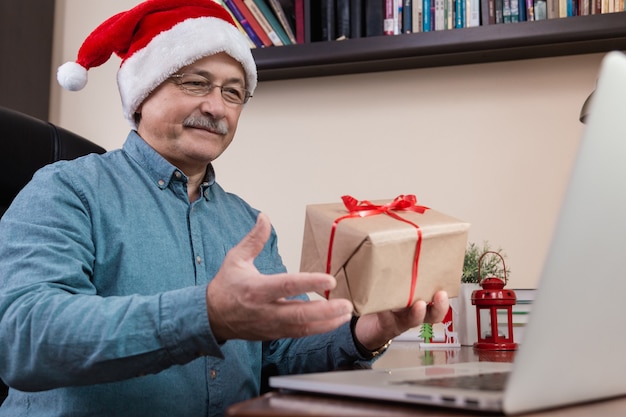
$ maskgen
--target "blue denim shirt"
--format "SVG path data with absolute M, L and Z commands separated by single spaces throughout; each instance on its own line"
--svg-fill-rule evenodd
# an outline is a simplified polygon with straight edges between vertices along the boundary
M 229 405 L 259 395 L 263 373 L 271 372 L 280 374 L 326 370 L 346 366 L 363 359 L 355 348 L 348 324 L 324 335 L 266 343 L 231 340 L 220 345 L 213 337 L 208 321 L 205 294 L 207 285 L 221 265 L 225 255 L 254 225 L 258 212 L 234 194 L 226 193 L 215 181 L 211 166 L 199 200 L 189 203 L 186 176 L 147 145 L 135 132 L 131 132 L 121 150 L 56 163 L 41 169 L 19 195 L 0 221 L 0 376 L 11 388 L 8 398 L 0 409 L 0 416 L 221 416 Z M 255 262 L 260 272 L 268 274 L 286 271 L 277 250 L 275 233 Z

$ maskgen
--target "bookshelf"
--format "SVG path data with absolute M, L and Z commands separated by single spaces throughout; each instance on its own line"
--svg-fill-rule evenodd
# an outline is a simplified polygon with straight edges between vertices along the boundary
M 253 54 L 257 63 L 260 81 L 313 77 L 468 64 L 605 52 L 612 50 L 626 50 L 626 12 L 583 16 L 527 22 L 489 25 L 476 27 L 390 36 L 382 36 L 254 49 Z

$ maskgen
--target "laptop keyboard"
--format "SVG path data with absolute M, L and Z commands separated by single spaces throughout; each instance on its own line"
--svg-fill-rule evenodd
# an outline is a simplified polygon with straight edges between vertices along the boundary
M 402 385 L 414 385 L 451 388 L 479 390 L 484 391 L 503 391 L 511 372 L 496 372 L 494 373 L 487 373 L 472 375 L 459 375 L 451 377 L 398 381 L 397 384 Z

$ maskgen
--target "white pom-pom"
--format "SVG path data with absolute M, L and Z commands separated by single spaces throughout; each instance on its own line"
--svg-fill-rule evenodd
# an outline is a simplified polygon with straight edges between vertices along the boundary
M 59 67 L 57 73 L 57 79 L 60 85 L 64 88 L 71 91 L 78 91 L 84 88 L 87 83 L 87 70 L 79 64 L 75 62 L 67 62 Z

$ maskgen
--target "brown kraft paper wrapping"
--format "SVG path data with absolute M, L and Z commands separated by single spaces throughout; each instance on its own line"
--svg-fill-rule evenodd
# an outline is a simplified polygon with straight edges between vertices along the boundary
M 470 224 L 429 208 L 422 213 L 408 210 L 389 210 L 393 214 L 420 227 L 421 236 L 416 283 L 413 296 L 410 301 L 413 272 L 418 234 L 415 226 L 375 210 L 350 218 L 341 219 L 349 213 L 347 206 L 341 203 L 308 205 L 306 213 L 300 270 L 304 272 L 327 272 L 328 251 L 333 224 L 340 219 L 335 225 L 329 271 L 337 280 L 337 287 L 328 294 L 328 298 L 345 298 L 352 301 L 355 311 L 359 315 L 406 307 L 419 299 L 429 301 L 437 290 L 445 290 L 451 298 L 458 295 Z M 367 203 L 372 207 L 388 205 L 390 200 Z

